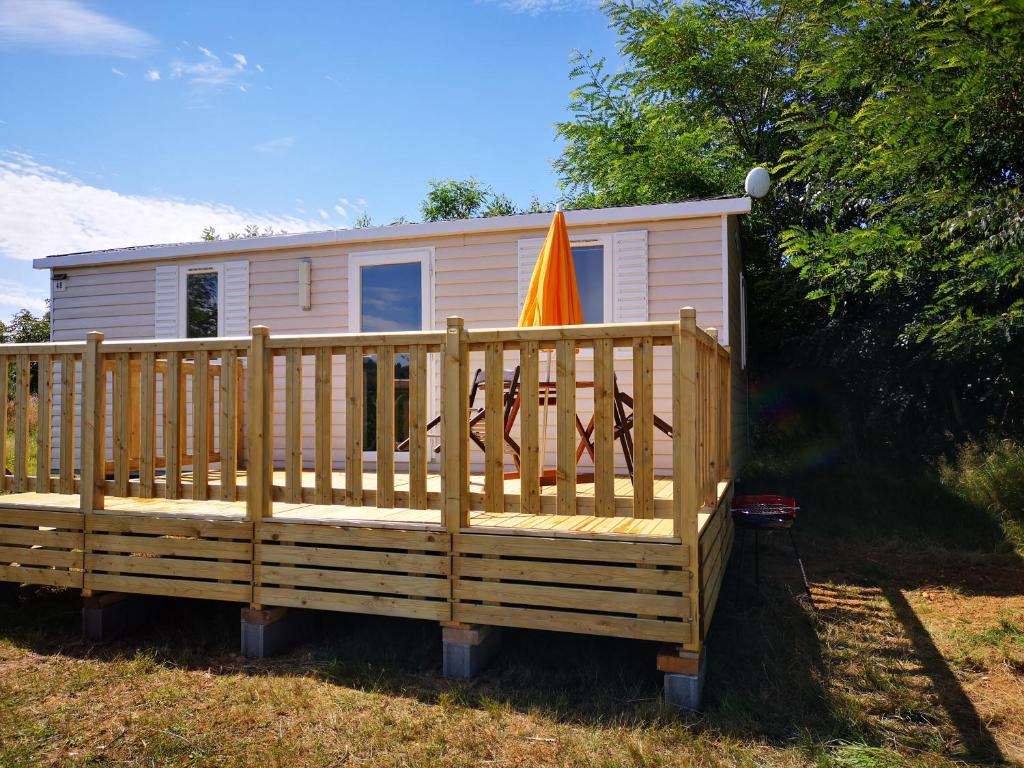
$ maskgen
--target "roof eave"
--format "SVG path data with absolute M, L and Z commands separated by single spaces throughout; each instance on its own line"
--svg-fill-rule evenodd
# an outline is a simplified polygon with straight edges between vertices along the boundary
M 290 248 L 301 248 L 352 242 L 374 242 L 546 228 L 552 214 L 546 213 L 409 224 L 359 229 L 344 229 L 262 237 L 240 240 L 217 240 L 161 246 L 148 246 L 46 256 L 32 260 L 35 269 L 53 269 L 158 260 Z M 652 221 L 750 213 L 751 198 L 741 197 L 674 203 L 566 211 L 567 226 L 586 226 L 644 221 Z

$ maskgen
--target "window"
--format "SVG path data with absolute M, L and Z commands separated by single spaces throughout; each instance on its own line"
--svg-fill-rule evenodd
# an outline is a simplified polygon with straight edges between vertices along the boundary
M 578 290 L 584 323 L 591 324 L 605 322 L 605 269 L 604 246 L 600 244 L 581 244 L 572 246 L 572 252 Z
M 353 332 L 374 333 L 420 330 L 430 327 L 430 249 L 409 249 L 399 251 L 363 253 L 350 255 L 350 327 Z M 395 398 L 394 417 L 396 446 L 409 437 L 409 357 L 407 353 L 397 353 L 394 362 Z M 366 355 L 363 360 L 364 384 L 364 450 L 372 456 L 377 450 L 376 408 L 377 404 L 377 355 Z
M 218 336 L 220 315 L 219 306 L 219 275 L 216 269 L 189 270 L 186 276 L 185 295 L 185 337 L 190 338 L 206 338 Z

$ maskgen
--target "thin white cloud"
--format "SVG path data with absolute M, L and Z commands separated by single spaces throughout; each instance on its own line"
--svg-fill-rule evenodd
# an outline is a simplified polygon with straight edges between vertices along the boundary
M 84 183 L 55 168 L 39 163 L 29 156 L 13 152 L 0 152 L 0 256 L 23 260 L 54 254 L 116 247 L 197 240 L 205 227 L 213 226 L 221 233 L 241 231 L 249 224 L 292 232 L 322 229 L 325 222 L 296 216 L 252 212 L 213 202 L 180 200 L 157 196 L 127 195 Z
M 160 70 L 156 69 L 149 69 L 145 74 L 145 79 L 149 81 L 159 81 L 161 78 Z
M 77 0 L 0 0 L 0 47 L 37 47 L 64 54 L 95 54 L 134 58 L 141 56 L 156 44 L 156 40 L 147 33 L 87 7 Z
M 27 308 L 37 313 L 46 312 L 48 295 L 37 285 L 28 285 L 20 282 L 7 280 L 0 280 L 0 307 L 7 307 L 9 311 L 3 314 L 11 314 L 19 308 Z
M 317 209 L 317 211 L 320 216 L 324 221 L 329 220 L 330 217 L 327 211 L 321 208 Z
M 476 0 L 480 3 L 491 4 L 514 13 L 535 16 L 545 13 L 571 11 L 598 8 L 601 0 Z
M 255 68 L 258 72 L 263 73 L 264 69 L 262 65 L 257 63 L 256 65 L 255 63 Z
M 294 146 L 297 140 L 296 136 L 286 136 L 259 143 L 252 148 L 259 153 L 279 153 L 284 152 Z
M 111 72 L 116 75 L 123 78 L 126 78 L 127 76 L 124 72 L 115 67 L 116 68 L 111 68 Z
M 247 83 L 252 72 L 247 66 L 248 61 L 244 54 L 232 53 L 230 62 L 226 62 L 208 48 L 198 46 L 202 58 L 192 61 L 175 60 L 170 66 L 170 77 L 184 79 L 191 85 L 200 90 L 218 90 L 223 88 L 237 86 L 243 93 L 248 91 Z M 263 71 L 262 67 L 258 67 L 259 72 Z

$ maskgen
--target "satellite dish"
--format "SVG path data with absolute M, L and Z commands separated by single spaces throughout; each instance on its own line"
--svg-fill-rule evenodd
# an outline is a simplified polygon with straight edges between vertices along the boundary
M 769 172 L 762 167 L 754 167 L 747 175 L 745 179 L 745 190 L 749 196 L 756 198 L 760 198 L 767 194 L 771 185 L 771 178 Z

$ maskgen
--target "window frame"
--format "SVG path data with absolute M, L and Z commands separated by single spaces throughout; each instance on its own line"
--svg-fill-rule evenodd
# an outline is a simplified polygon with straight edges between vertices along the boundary
M 588 235 L 586 236 L 570 237 L 570 247 L 599 245 L 603 247 L 603 317 L 598 323 L 609 323 L 614 322 L 614 311 L 615 289 L 614 281 L 615 267 L 614 243 L 612 235 Z M 588 325 L 596 323 L 584 323 Z
M 347 286 L 349 311 L 347 320 L 349 333 L 363 333 L 361 326 L 361 268 L 369 266 L 381 266 L 418 262 L 422 265 L 421 276 L 421 330 L 434 330 L 434 247 L 415 247 L 409 248 L 349 253 L 348 259 L 348 282 Z M 439 404 L 434 397 L 428 395 L 427 412 L 427 422 L 433 419 L 439 411 Z M 427 381 L 434 382 L 437 372 L 432 360 L 428 356 Z M 396 462 L 409 463 L 409 452 L 395 450 L 394 457 Z M 363 460 L 376 464 L 377 452 L 363 450 Z M 428 451 L 428 464 L 435 462 L 433 451 Z M 435 388 L 428 386 L 428 392 Z
M 181 265 L 179 269 L 177 325 L 179 338 L 187 338 L 187 322 L 188 314 L 187 305 L 188 297 L 187 288 L 189 275 L 199 273 L 215 273 L 217 277 L 217 337 L 224 337 L 224 327 L 225 323 L 224 310 L 225 289 L 224 278 L 224 262 Z

